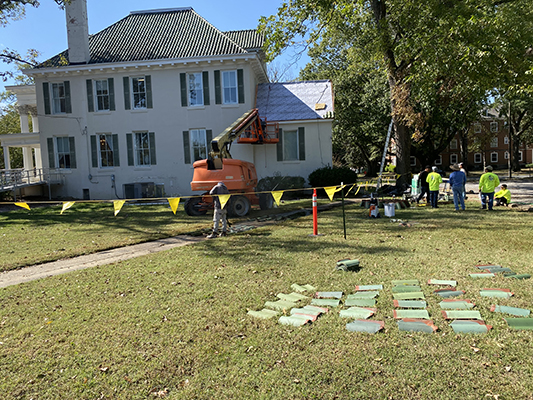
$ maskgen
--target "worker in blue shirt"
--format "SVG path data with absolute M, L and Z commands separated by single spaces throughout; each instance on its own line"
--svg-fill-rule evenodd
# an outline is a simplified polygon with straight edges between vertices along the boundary
M 455 164 L 450 167 L 453 171 L 450 175 L 449 179 L 449 183 L 453 193 L 454 206 L 456 211 L 459 211 L 459 204 L 462 210 L 465 210 L 464 195 L 465 186 L 466 182 L 466 177 L 465 173 L 461 171 L 458 165 Z

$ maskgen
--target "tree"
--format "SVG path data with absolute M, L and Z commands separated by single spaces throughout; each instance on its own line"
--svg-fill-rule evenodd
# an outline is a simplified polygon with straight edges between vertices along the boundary
M 278 15 L 261 19 L 261 26 L 266 35 L 267 54 L 272 57 L 294 41 L 295 37 L 308 35 L 311 42 L 319 41 L 331 31 L 341 31 L 351 38 L 352 46 L 359 48 L 363 56 L 368 60 L 380 58 L 386 72 L 390 91 L 390 108 L 394 125 L 397 162 L 397 173 L 401 174 L 398 184 L 403 187 L 408 182 L 411 141 L 413 132 L 411 128 L 419 115 L 417 94 L 422 87 L 430 88 L 440 75 L 459 86 L 465 82 L 474 82 L 485 91 L 492 88 L 499 68 L 510 60 L 523 55 L 526 47 L 533 43 L 532 32 L 532 14 L 533 4 L 528 0 L 482 0 L 466 2 L 455 0 L 342 0 L 292 0 L 278 8 Z
M 15 106 L 12 104 L 0 108 L 0 135 L 12 133 L 21 133 L 20 122 L 20 118 Z M 22 148 L 11 148 L 10 151 L 11 168 L 23 168 Z M 0 169 L 5 169 L 4 158 L 4 149 L 0 147 Z
M 311 47 L 309 53 L 311 61 L 302 71 L 300 77 L 306 80 L 331 79 L 335 90 L 335 114 L 332 139 L 334 160 L 334 164 L 356 168 L 363 167 L 369 176 L 375 176 L 378 172 L 388 127 L 390 122 L 389 99 L 386 75 L 373 63 L 366 63 L 362 60 L 354 60 L 357 56 L 350 44 L 343 35 L 335 36 L 330 34 L 324 37 L 322 41 Z
M 25 11 L 27 6 L 37 7 L 41 4 L 36 0 L 0 0 L 0 27 L 7 25 L 10 21 L 22 19 L 25 15 Z M 18 65 L 23 64 L 27 67 L 30 66 L 34 66 L 38 64 L 36 60 L 38 53 L 35 49 L 28 49 L 26 56 L 22 56 L 18 51 L 8 48 L 4 48 L 0 50 L 0 60 L 6 64 L 10 64 L 14 63 Z M 3 81 L 14 77 L 15 73 L 9 70 L 7 71 L 0 71 L 0 76 Z M 71 0 L 54 0 L 59 7 L 63 8 L 66 3 L 70 3 Z

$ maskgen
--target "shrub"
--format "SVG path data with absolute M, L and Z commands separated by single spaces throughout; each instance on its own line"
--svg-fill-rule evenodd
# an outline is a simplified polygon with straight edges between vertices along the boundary
M 312 187 L 324 187 L 340 185 L 342 183 L 348 184 L 355 183 L 357 179 L 357 175 L 354 171 L 347 167 L 333 167 L 328 166 L 317 169 L 310 174 L 308 179 L 309 183 Z
M 258 192 L 262 192 L 282 190 L 301 189 L 305 188 L 305 178 L 298 176 L 283 176 L 279 174 L 275 174 L 277 175 L 267 177 L 260 179 L 256 187 Z M 296 191 L 293 190 L 285 193 L 283 198 L 297 198 L 302 196 L 303 191 L 298 190 Z

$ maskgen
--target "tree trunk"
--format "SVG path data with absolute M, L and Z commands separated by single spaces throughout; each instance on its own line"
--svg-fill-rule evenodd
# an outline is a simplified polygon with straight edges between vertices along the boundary
M 520 154 L 519 156 L 520 148 L 520 141 L 519 136 L 520 138 L 520 133 L 513 135 L 512 142 L 512 168 L 513 172 L 517 172 L 521 170 L 520 163 Z

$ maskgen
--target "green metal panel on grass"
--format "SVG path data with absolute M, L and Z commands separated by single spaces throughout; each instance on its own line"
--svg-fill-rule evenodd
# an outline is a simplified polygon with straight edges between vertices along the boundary
M 379 292 L 375 291 L 363 291 L 361 292 L 357 292 L 353 294 L 348 295 L 347 298 L 348 299 L 362 299 L 375 298 L 379 296 Z
M 278 315 L 279 315 L 279 312 L 277 311 L 272 310 L 268 309 L 264 309 L 259 311 L 254 311 L 252 310 L 248 311 L 248 315 L 252 316 L 256 318 L 267 319 L 269 319 Z
M 278 321 L 280 324 L 293 326 L 298 327 L 304 325 L 310 321 L 310 319 L 309 318 L 304 316 L 293 315 L 291 316 L 284 316 L 280 317 L 279 321 Z
M 379 284 L 380 285 L 359 285 L 355 286 L 355 290 L 362 291 L 370 291 L 379 290 L 383 290 L 383 285 Z
M 509 298 L 513 296 L 513 295 L 514 294 L 507 290 L 499 289 L 484 289 L 480 291 L 480 295 L 483 297 L 500 298 Z
M 432 333 L 436 332 L 438 328 L 434 325 L 432 321 L 428 320 L 405 319 L 397 321 L 398 327 L 400 331 L 420 332 L 427 333 Z
M 475 279 L 490 278 L 495 277 L 495 275 L 494 273 L 486 272 L 484 273 L 473 273 L 469 274 L 471 278 Z
M 292 283 L 291 287 L 294 291 L 299 292 L 312 292 L 316 291 L 316 288 L 308 284 L 305 285 L 293 284 Z
M 345 310 L 341 310 L 339 314 L 340 317 L 343 318 L 366 319 L 367 319 L 373 315 L 374 315 L 374 311 L 372 311 L 368 309 L 357 307 L 352 307 L 350 308 Z
M 444 310 L 443 309 L 442 314 L 445 319 L 452 319 L 475 320 L 483 320 L 479 311 L 465 310 Z
M 352 306 L 367 307 L 371 307 L 375 306 L 377 300 L 373 299 L 346 299 L 344 303 L 345 306 Z
M 339 299 L 342 297 L 343 293 L 342 291 L 333 291 L 331 292 L 317 292 L 315 295 L 316 298 L 332 298 Z
M 265 307 L 271 308 L 271 309 L 283 311 L 284 310 L 289 310 L 297 306 L 295 303 L 287 301 L 281 300 L 274 302 L 270 302 L 270 301 L 265 303 Z
M 519 330 L 533 330 L 533 318 L 504 318 L 507 323 L 512 329 Z
M 311 301 L 311 305 L 322 306 L 327 306 L 336 307 L 340 304 L 340 300 L 332 299 L 314 299 Z
M 450 325 L 455 333 L 469 333 L 480 334 L 487 333 L 493 326 L 487 325 L 482 321 L 460 320 L 454 320 Z
M 394 293 L 393 296 L 395 300 L 415 300 L 419 299 L 424 300 L 425 298 L 424 294 L 421 292 L 410 292 L 406 293 Z
M 406 286 L 399 285 L 401 286 L 394 286 L 392 289 L 392 293 L 400 293 L 417 292 L 421 292 L 422 290 L 420 286 L 410 286 L 404 285 Z
M 360 332 L 374 334 L 384 328 L 384 321 L 357 320 L 350 323 L 346 324 L 346 330 L 354 332 Z
M 428 280 L 428 285 L 437 285 L 450 286 L 454 287 L 457 286 L 457 281 L 453 280 L 445 280 L 432 279 Z
M 521 308 L 507 306 L 501 305 L 492 305 L 489 311 L 496 312 L 510 314 L 512 315 L 524 317 L 528 317 L 530 314 L 530 310 Z
M 301 300 L 308 299 L 309 299 L 309 297 L 302 295 L 298 293 L 292 293 L 288 294 L 282 293 L 280 293 L 275 296 L 282 300 L 294 302 L 297 302 Z
M 419 319 L 430 319 L 429 314 L 427 310 L 419 310 L 401 309 L 399 310 L 394 310 L 393 314 L 395 319 L 404 319 L 408 318 Z
M 426 301 L 418 300 L 394 300 L 393 303 L 395 308 L 411 308 L 424 309 L 428 306 Z
M 435 290 L 434 293 L 441 297 L 445 298 L 462 296 L 463 295 L 465 294 L 465 291 L 461 290 L 453 290 L 441 289 L 439 290 Z
M 469 300 L 462 300 L 450 299 L 448 300 L 444 300 L 439 303 L 439 306 L 443 309 L 447 310 L 462 309 L 470 309 L 472 308 L 476 305 Z
M 419 285 L 419 281 L 417 280 L 393 280 L 392 283 L 393 286 L 406 285 L 414 286 L 418 286 Z

